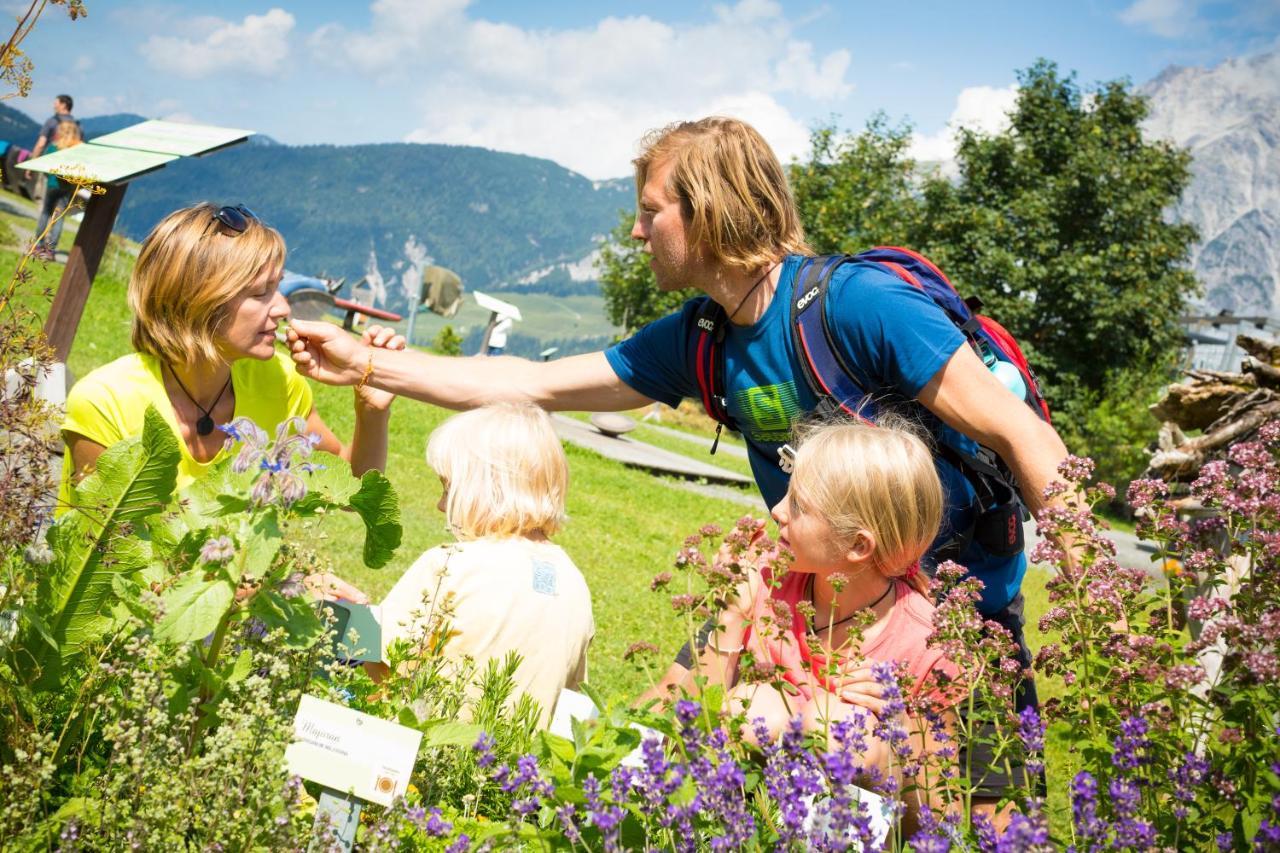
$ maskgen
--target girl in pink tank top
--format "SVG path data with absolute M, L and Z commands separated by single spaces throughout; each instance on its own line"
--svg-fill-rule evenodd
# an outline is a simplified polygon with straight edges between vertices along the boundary
M 928 644 L 934 608 L 917 564 L 936 536 L 943 513 L 943 493 L 929 449 L 906 424 L 882 420 L 879 426 L 847 421 L 816 425 L 801 438 L 788 493 L 771 512 L 778 524 L 780 555 L 792 557 L 787 572 L 776 579 L 754 568 L 720 619 L 721 629 L 711 639 L 703 656 L 704 674 L 724 673 L 734 706 L 752 720 L 763 719 L 774 738 L 798 715 L 809 732 L 828 732 L 835 721 L 866 716 L 869 751 L 863 758 L 868 765 L 893 774 L 888 747 L 869 735 L 877 716 L 893 711 L 871 669 L 876 663 L 893 665 L 900 678 L 904 698 L 927 697 L 944 709 L 957 695 L 944 686 L 958 674 L 954 666 Z M 754 664 L 745 679 L 738 670 L 739 656 L 746 651 Z M 917 720 L 903 720 L 917 744 L 924 734 Z

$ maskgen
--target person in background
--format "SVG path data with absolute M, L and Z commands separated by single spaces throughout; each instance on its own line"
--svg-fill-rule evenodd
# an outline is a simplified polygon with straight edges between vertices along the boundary
M 53 174 L 49 173 L 35 231 L 38 242 L 32 254 L 39 260 L 54 261 L 57 247 L 64 227 L 66 210 L 73 198 L 76 189 L 74 185 Z M 53 134 L 49 152 L 66 149 L 81 144 L 83 140 L 80 125 L 72 119 L 58 122 Z
M 38 138 L 31 152 L 31 158 L 39 157 L 44 153 L 47 146 L 52 142 L 54 132 L 59 124 L 64 121 L 74 122 L 79 129 L 79 121 L 72 116 L 73 98 L 66 94 L 60 94 L 55 97 L 52 105 L 53 115 L 42 124 Z
M 507 315 L 503 315 L 498 318 L 488 335 L 485 345 L 485 355 L 492 356 L 502 355 L 507 343 L 509 334 L 514 324 L 513 318 Z

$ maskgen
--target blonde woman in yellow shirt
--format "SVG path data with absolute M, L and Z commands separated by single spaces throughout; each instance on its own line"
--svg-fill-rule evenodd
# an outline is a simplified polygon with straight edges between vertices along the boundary
M 215 427 L 246 416 L 268 431 L 290 416 L 301 417 L 319 438 L 318 448 L 348 460 L 356 477 L 386 464 L 389 407 L 395 396 L 366 385 L 355 390 L 355 432 L 349 445 L 339 440 L 316 412 L 309 386 L 275 345 L 277 325 L 288 318 L 290 308 L 278 289 L 287 250 L 282 236 L 243 206 L 223 207 L 203 203 L 168 214 L 144 240 L 128 288 L 134 352 L 90 372 L 69 391 L 62 432 L 67 448 L 56 513 L 65 512 L 73 503 L 72 485 L 93 468 L 104 448 L 142 431 L 146 408 L 154 405 L 180 440 L 179 489 L 199 478 L 222 456 L 225 435 Z M 391 349 L 404 349 L 404 339 L 385 330 L 367 343 Z

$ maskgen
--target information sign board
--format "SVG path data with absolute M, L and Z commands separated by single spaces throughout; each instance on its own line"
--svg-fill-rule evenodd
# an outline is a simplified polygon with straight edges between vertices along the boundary
M 159 168 L 179 157 L 171 154 L 106 147 L 90 144 L 82 144 L 25 161 L 17 166 L 22 169 L 35 172 L 67 174 L 84 177 L 95 183 L 108 184 L 127 180 Z
M 422 735 L 419 731 L 309 696 L 303 696 L 294 723 L 294 742 L 287 748 L 285 758 L 289 772 L 339 792 L 349 793 L 359 799 L 387 806 L 407 789 Z
M 157 120 L 149 120 L 112 133 L 93 138 L 91 145 L 155 152 L 180 156 L 197 156 L 243 140 L 255 132 L 248 130 Z

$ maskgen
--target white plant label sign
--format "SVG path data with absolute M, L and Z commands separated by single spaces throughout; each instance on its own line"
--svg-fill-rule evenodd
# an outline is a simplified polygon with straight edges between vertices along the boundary
M 294 741 L 286 750 L 285 760 L 289 772 L 309 780 L 367 801 L 387 806 L 407 789 L 422 735 L 419 731 L 309 696 L 303 696 L 294 723 Z

